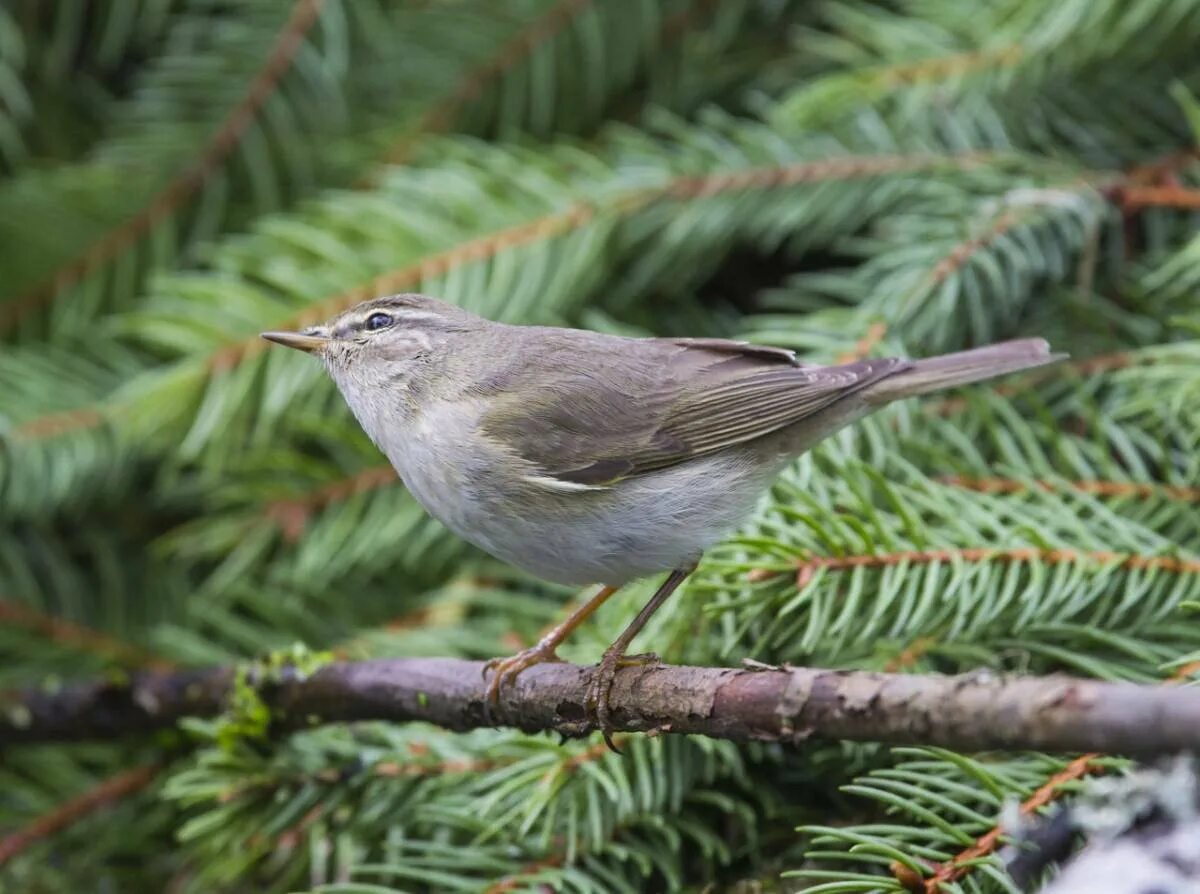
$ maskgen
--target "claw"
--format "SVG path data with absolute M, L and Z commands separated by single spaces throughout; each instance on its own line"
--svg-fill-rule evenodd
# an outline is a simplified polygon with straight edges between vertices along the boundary
M 493 675 L 487 693 L 488 701 L 494 705 L 498 703 L 502 685 L 506 682 L 512 682 L 522 672 L 536 664 L 562 662 L 553 648 L 540 643 L 535 646 L 508 657 L 491 659 L 486 662 L 482 672 L 486 680 L 490 671 Z
M 618 669 L 623 667 L 652 665 L 660 662 L 660 658 L 654 653 L 647 653 L 631 655 L 622 655 L 607 651 L 593 671 L 585 697 L 585 709 L 590 716 L 595 727 L 600 730 L 607 747 L 615 753 L 621 753 L 614 742 L 609 699 L 612 684 Z
M 502 657 L 495 657 L 485 661 L 481 673 L 481 677 L 486 680 L 490 672 L 494 671 L 501 664 L 505 661 L 511 659 Z

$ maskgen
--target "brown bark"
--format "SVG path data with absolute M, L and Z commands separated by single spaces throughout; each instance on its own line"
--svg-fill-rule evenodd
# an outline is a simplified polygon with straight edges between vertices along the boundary
M 953 677 L 792 668 L 736 669 L 660 665 L 621 669 L 612 690 L 613 719 L 617 730 L 692 733 L 733 740 L 770 740 L 797 744 L 809 737 L 934 745 L 965 751 L 1026 749 L 1147 755 L 1200 749 L 1200 689 L 1112 683 L 1056 677 L 1017 678 L 981 673 Z M 281 731 L 326 723 L 362 720 L 427 721 L 456 731 L 494 725 L 580 736 L 592 729 L 582 706 L 590 669 L 567 664 L 540 665 L 525 671 L 494 708 L 486 703 L 482 663 L 455 659 L 397 659 L 329 664 L 306 678 L 293 673 L 257 684 Z M 185 715 L 208 716 L 219 712 L 234 676 L 228 668 L 184 673 L 143 673 L 125 683 L 89 682 L 50 692 L 36 690 L 0 700 L 0 743 L 107 738 L 169 726 Z

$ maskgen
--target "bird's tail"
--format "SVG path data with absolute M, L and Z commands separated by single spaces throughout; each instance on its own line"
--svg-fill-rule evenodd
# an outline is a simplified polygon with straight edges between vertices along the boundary
M 864 394 L 869 403 L 879 405 L 900 399 L 971 383 L 1001 375 L 1050 364 L 1064 359 L 1067 355 L 1062 353 L 1052 353 L 1046 339 L 1030 338 L 999 343 L 979 348 L 915 361 L 908 367 L 871 385 Z

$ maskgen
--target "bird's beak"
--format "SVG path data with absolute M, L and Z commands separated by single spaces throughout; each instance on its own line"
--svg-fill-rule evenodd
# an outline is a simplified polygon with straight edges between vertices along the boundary
M 328 344 L 331 340 L 328 336 L 317 333 L 307 332 L 272 331 L 260 333 L 263 338 L 276 343 L 308 353 L 318 352 Z

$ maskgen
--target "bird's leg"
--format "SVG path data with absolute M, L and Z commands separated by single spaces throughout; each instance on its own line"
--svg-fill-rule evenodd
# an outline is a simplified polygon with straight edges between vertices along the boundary
M 623 666 L 652 664 L 658 662 L 658 657 L 652 653 L 630 656 L 625 654 L 628 647 L 652 616 L 694 570 L 696 565 L 673 571 L 629 625 L 606 651 L 593 671 L 586 696 L 586 708 L 603 735 L 607 746 L 614 751 L 619 751 L 613 743 L 609 699 L 610 690 L 617 670 Z
M 494 672 L 488 691 L 488 698 L 493 704 L 498 701 L 502 684 L 506 681 L 515 680 L 516 676 L 529 667 L 541 663 L 560 661 L 555 649 L 583 622 L 617 591 L 618 587 L 604 586 L 584 604 L 578 607 L 563 621 L 546 632 L 536 645 L 509 657 L 492 659 L 485 663 L 483 672 L 486 679 L 488 672 Z

